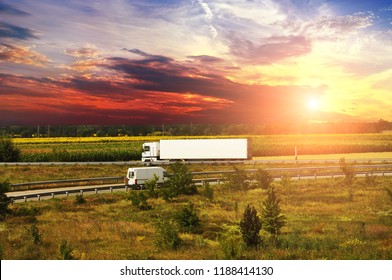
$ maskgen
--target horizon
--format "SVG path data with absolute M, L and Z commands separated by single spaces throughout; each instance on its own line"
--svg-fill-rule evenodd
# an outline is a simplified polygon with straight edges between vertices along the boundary
M 392 5 L 384 1 L 322 0 L 307 1 L 281 0 L 230 1 L 186 0 L 143 1 L 133 0 L 103 1 L 73 1 L 0 0 L 0 126 L 71 125 L 133 125 L 218 124 L 249 124 L 258 125 L 288 122 L 374 122 L 392 119 Z

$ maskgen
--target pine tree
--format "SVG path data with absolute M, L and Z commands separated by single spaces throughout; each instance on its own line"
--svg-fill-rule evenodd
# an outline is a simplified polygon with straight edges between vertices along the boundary
M 259 245 L 261 239 L 260 238 L 259 231 L 261 230 L 262 224 L 257 214 L 257 211 L 254 206 L 251 206 L 248 204 L 244 211 L 243 217 L 240 222 L 240 231 L 241 231 L 244 242 L 249 246 L 255 246 Z
M 280 206 L 279 205 L 280 201 L 277 197 L 275 189 L 272 186 L 267 189 L 267 198 L 263 201 L 262 205 L 261 214 L 262 228 L 271 234 L 276 237 L 280 232 L 281 228 L 286 224 L 286 217 L 281 214 Z

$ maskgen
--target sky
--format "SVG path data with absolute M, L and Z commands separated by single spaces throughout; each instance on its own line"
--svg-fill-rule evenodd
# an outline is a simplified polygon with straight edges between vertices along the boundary
M 300 121 L 363 121 L 392 120 L 392 1 L 340 0 L 135 0 L 0 0 L 0 125 L 26 125 L 115 124 L 138 125 L 181 124 L 198 123 L 235 124 L 290 123 Z

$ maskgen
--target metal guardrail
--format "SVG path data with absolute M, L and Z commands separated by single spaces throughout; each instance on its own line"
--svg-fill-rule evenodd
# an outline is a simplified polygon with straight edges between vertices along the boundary
M 123 176 L 119 177 L 104 177 L 92 178 L 78 179 L 62 180 L 44 181 L 32 182 L 13 184 L 11 186 L 12 191 L 17 191 L 37 189 L 43 189 L 51 187 L 60 187 L 80 185 L 91 184 L 101 184 L 118 183 L 123 182 L 124 178 Z
M 12 191 L 28 190 L 42 188 L 71 186 L 91 184 L 102 184 L 118 183 L 123 182 L 125 176 L 120 176 L 116 177 L 103 177 L 91 178 L 79 179 L 59 180 L 47 181 L 33 182 L 13 184 L 11 186 Z M 262 170 L 272 173 L 270 174 L 284 174 L 297 173 L 294 175 L 301 175 L 300 173 L 305 171 L 314 173 L 312 175 L 323 170 L 328 170 L 336 172 L 342 169 L 338 166 L 322 166 L 320 167 L 301 167 L 279 168 L 267 168 Z M 225 175 L 230 174 L 235 172 L 235 170 L 223 170 L 219 171 L 214 171 L 192 172 L 190 173 L 194 176 L 201 177 L 199 176 L 221 175 Z M 388 172 L 387 168 L 391 168 L 389 169 L 392 170 L 392 164 L 382 164 L 378 165 L 360 165 L 352 166 L 356 169 L 368 169 L 373 170 L 379 168 L 385 168 L 384 172 Z M 250 173 L 256 173 L 259 169 L 246 169 L 245 172 Z M 384 170 L 379 170 L 377 171 L 381 172 Z
M 24 195 L 12 195 L 12 192 L 7 195 L 14 200 L 22 200 L 27 201 L 28 198 L 35 198 L 39 200 L 43 197 L 49 196 L 53 198 L 57 195 L 68 195 L 72 193 L 76 193 L 93 192 L 97 193 L 102 190 L 110 190 L 111 193 L 114 189 L 124 189 L 127 191 L 128 187 L 118 183 L 124 179 L 123 175 L 120 177 L 108 177 L 80 179 L 34 182 L 17 184 L 12 185 L 12 189 L 19 188 L 18 191 L 25 190 L 37 190 L 37 192 Z M 280 179 L 287 175 L 294 179 L 310 178 L 314 179 L 321 178 L 331 178 L 345 176 L 342 172 L 328 172 L 319 173 L 315 172 L 311 174 L 300 174 L 300 171 L 318 171 L 327 169 L 329 170 L 340 169 L 340 167 L 331 166 L 327 167 L 313 167 L 291 168 L 286 168 L 264 169 L 265 171 L 274 172 L 277 174 L 271 176 L 275 179 Z M 207 176 L 202 178 L 195 178 L 193 182 L 200 183 L 205 181 L 212 182 L 218 182 L 223 181 L 225 177 L 218 177 L 211 178 L 210 175 L 222 175 L 234 173 L 234 170 L 226 170 L 224 171 L 192 172 L 191 174 L 198 177 L 203 176 Z M 392 169 L 388 170 L 380 170 L 362 171 L 354 172 L 356 176 L 381 175 L 381 176 L 392 175 Z M 79 184 L 80 188 L 75 188 L 64 190 L 60 190 L 52 189 L 46 192 L 41 190 L 43 185 L 45 189 L 53 186 L 59 186 L 64 187 L 68 185 L 68 187 L 74 184 Z M 356 166 L 364 169 L 377 168 L 383 168 L 387 167 L 392 168 L 392 165 L 382 165 L 374 166 L 363 165 L 365 166 Z M 87 187 L 80 187 L 84 184 L 90 184 L 92 183 L 106 185 L 102 186 Z M 254 173 L 258 171 L 258 169 L 249 169 L 245 172 Z M 113 185 L 107 185 L 110 181 Z M 40 191 L 37 189 L 41 186 Z

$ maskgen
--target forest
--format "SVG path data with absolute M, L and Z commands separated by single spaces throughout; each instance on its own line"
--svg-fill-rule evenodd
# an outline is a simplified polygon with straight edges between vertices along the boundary
M 392 122 L 380 119 L 378 122 L 311 122 L 295 123 L 255 124 L 175 124 L 166 125 L 164 124 L 158 126 L 148 125 L 142 126 L 120 125 L 112 125 L 108 126 L 102 125 L 61 125 L 55 126 L 49 125 L 25 126 L 0 126 L 0 136 L 19 138 L 44 137 L 90 137 L 95 136 L 99 137 L 110 136 L 164 136 L 174 136 L 187 135 L 191 136 L 226 135 L 262 135 L 297 134 L 343 134 L 366 133 L 380 133 L 392 130 Z

